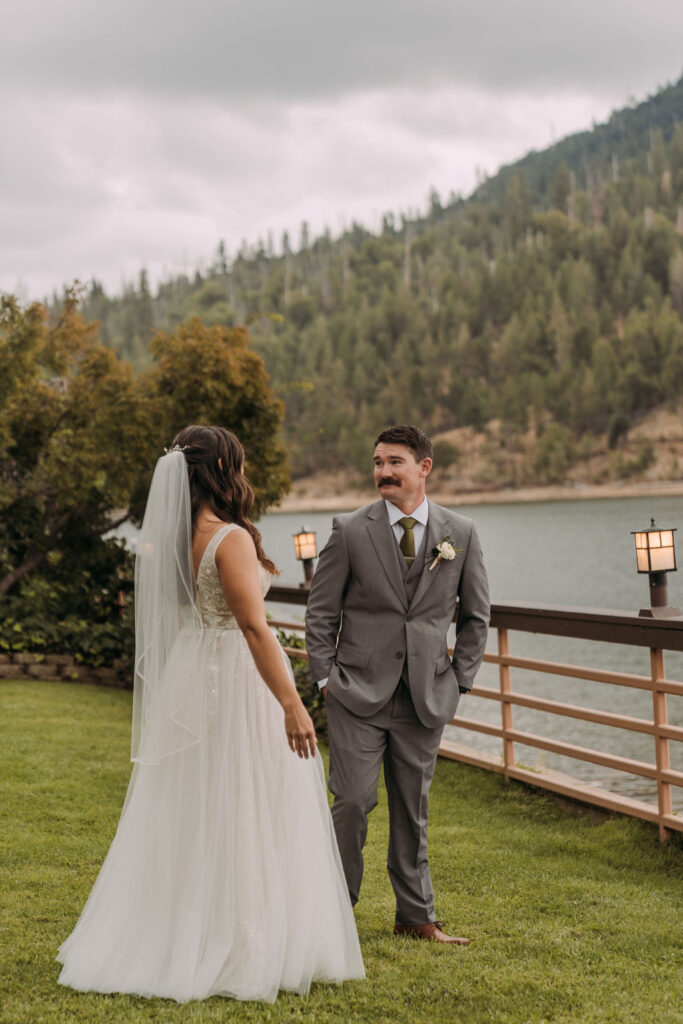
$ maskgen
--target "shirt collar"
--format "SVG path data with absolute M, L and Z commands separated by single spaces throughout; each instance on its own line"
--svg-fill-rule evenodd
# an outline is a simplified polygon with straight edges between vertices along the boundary
M 411 513 L 412 518 L 424 526 L 427 526 L 429 512 L 428 509 L 428 500 L 425 496 L 422 503 Z M 393 526 L 405 515 L 398 507 L 386 499 L 384 499 L 387 510 L 390 525 Z

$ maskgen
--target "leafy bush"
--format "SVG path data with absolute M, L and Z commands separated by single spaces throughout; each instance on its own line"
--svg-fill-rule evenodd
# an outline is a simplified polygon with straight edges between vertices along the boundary
M 433 443 L 434 464 L 436 468 L 446 468 L 457 463 L 459 459 L 460 454 L 456 446 L 450 442 L 445 440 L 438 440 Z
M 538 442 L 533 462 L 533 469 L 540 481 L 550 484 L 564 482 L 575 453 L 575 448 L 569 430 L 559 424 L 551 422 L 543 432 Z
M 311 677 L 308 659 L 304 657 L 298 658 L 290 658 L 297 690 L 314 723 L 317 735 L 321 738 L 327 738 L 327 727 L 326 706 L 324 697 L 316 683 Z M 284 647 L 294 648 L 303 650 L 305 647 L 304 638 L 300 635 L 278 629 L 278 639 Z
M 53 552 L 40 574 L 29 574 L 7 595 L 0 599 L 0 650 L 8 653 L 19 652 L 72 655 L 77 662 L 94 668 L 117 666 L 132 679 L 134 640 L 132 593 L 129 583 L 133 573 L 132 556 L 115 540 L 99 540 L 89 549 L 87 561 L 78 564 Z
M 645 440 L 641 445 L 640 450 L 634 459 L 626 459 L 621 452 L 617 452 L 612 461 L 613 469 L 615 476 L 619 479 L 625 479 L 641 476 L 656 460 L 656 456 L 654 448 L 652 444 L 649 440 Z
M 619 443 L 621 439 L 627 435 L 631 427 L 631 420 L 625 413 L 615 413 L 611 418 L 608 425 L 608 446 L 610 450 L 615 449 Z

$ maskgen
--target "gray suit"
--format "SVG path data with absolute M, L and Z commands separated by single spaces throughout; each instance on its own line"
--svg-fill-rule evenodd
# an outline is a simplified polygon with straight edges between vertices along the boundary
M 331 537 L 321 554 L 311 588 L 306 617 L 306 640 L 313 679 L 328 678 L 328 719 L 330 743 L 330 789 L 336 795 L 332 813 L 351 898 L 357 901 L 363 870 L 362 848 L 367 830 L 367 814 L 375 805 L 379 769 L 383 761 L 391 822 L 388 868 L 397 899 L 396 921 L 402 924 L 419 924 L 434 920 L 433 894 L 426 855 L 428 793 L 443 727 L 456 713 L 460 689 L 470 689 L 484 653 L 489 615 L 487 579 L 478 538 L 472 521 L 431 502 L 425 537 L 409 570 L 390 527 L 383 499 L 371 505 L 335 518 Z M 430 572 L 434 549 L 445 536 L 461 551 L 452 561 L 442 561 Z M 452 660 L 448 657 L 446 635 L 458 602 L 455 651 Z

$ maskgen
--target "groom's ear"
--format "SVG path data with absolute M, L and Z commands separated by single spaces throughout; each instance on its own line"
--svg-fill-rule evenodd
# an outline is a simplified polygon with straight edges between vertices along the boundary
M 425 457 L 421 462 L 421 471 L 424 478 L 428 477 L 432 469 L 433 465 L 433 461 L 430 457 Z

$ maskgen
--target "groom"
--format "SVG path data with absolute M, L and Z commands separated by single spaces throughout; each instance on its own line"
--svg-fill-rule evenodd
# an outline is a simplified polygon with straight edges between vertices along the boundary
M 367 831 L 367 815 L 376 806 L 379 771 L 383 763 L 390 817 L 388 870 L 396 898 L 395 932 L 442 943 L 467 945 L 470 940 L 447 935 L 436 920 L 433 892 L 427 858 L 428 795 L 443 727 L 455 715 L 460 693 L 469 692 L 484 653 L 489 615 L 487 579 L 479 541 L 472 521 L 426 499 L 424 485 L 434 463 L 430 439 L 415 426 L 399 425 L 384 430 L 377 439 L 374 454 L 374 476 L 381 500 L 334 519 L 332 534 L 321 555 L 311 587 L 306 616 L 306 640 L 312 674 L 326 695 L 330 749 L 330 788 L 335 797 L 332 815 L 352 904 L 358 901 L 363 871 L 362 851 Z M 457 637 L 452 662 L 448 654 L 446 633 L 457 609 Z

